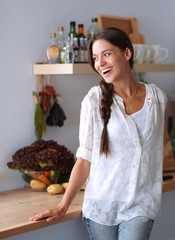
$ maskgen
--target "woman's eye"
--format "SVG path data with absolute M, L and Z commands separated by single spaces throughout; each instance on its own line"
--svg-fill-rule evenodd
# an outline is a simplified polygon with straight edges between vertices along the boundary
M 106 56 L 110 56 L 112 54 L 108 52 L 107 52 L 103 54 Z
M 97 57 L 93 57 L 93 61 L 96 61 L 97 59 Z

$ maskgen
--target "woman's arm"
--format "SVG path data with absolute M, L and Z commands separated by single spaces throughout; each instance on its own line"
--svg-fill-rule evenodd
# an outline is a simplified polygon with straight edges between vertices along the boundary
M 81 159 L 83 158 L 78 158 L 72 170 L 68 186 L 64 195 L 62 199 L 57 208 L 51 210 L 47 210 L 30 218 L 31 221 L 36 221 L 46 219 L 46 221 L 51 222 L 58 219 L 63 218 L 67 211 L 70 205 L 74 198 L 81 188 L 85 182 L 89 175 L 91 163 L 87 160 Z

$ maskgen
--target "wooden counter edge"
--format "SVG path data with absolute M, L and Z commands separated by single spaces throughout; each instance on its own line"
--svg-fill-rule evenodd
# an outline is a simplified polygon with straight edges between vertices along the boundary
M 78 218 L 80 218 L 82 216 L 82 212 L 80 208 L 76 208 L 78 209 L 70 212 L 70 213 L 68 212 L 65 216 L 65 217 L 59 220 L 54 221 L 51 223 L 49 223 L 45 221 L 41 221 L 35 222 L 29 221 L 25 223 L 25 224 L 21 226 L 17 225 L 12 229 L 7 229 L 2 231 L 4 232 L 0 232 L 0 239 L 2 239 L 14 236 L 20 234 L 25 233 L 42 228 L 57 224 L 71 220 Z

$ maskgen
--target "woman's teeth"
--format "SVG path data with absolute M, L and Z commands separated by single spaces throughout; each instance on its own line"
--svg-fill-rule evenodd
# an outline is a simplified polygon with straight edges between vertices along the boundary
M 110 69 L 102 71 L 103 74 L 106 74 L 112 70 Z

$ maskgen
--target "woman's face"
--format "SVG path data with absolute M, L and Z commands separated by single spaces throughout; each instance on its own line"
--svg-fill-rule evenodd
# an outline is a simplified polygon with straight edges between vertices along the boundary
M 121 49 L 113 45 L 107 41 L 103 39 L 98 39 L 97 41 L 96 39 L 92 46 L 92 53 L 94 62 L 94 66 L 96 70 L 103 78 L 107 83 L 113 83 L 120 80 L 121 79 L 125 76 L 127 69 L 129 65 L 129 60 L 131 56 L 131 52 L 127 47 L 125 51 L 121 51 Z

